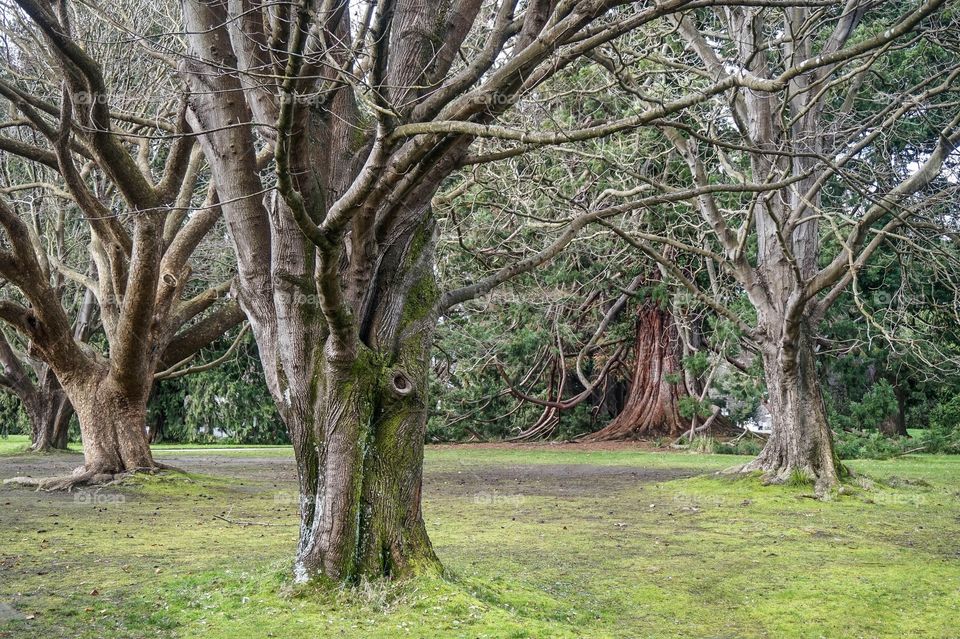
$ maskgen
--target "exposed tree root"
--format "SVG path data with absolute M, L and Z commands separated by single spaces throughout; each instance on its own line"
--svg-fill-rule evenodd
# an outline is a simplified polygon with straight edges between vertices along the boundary
M 118 483 L 140 473 L 156 473 L 162 470 L 174 471 L 183 473 L 184 471 L 164 464 L 156 463 L 154 467 L 148 467 L 115 473 L 105 472 L 97 469 L 89 470 L 83 466 L 78 467 L 70 475 L 41 478 L 37 478 L 22 476 L 3 480 L 3 485 L 15 485 L 35 488 L 40 491 L 51 492 L 71 492 L 74 488 L 95 486 L 100 487 Z
M 186 475 L 187 471 L 175 466 L 153 460 L 154 467 L 151 469 L 138 469 L 133 472 L 150 472 L 155 473 L 159 471 L 167 471 L 179 473 Z
M 761 473 L 761 479 L 764 484 L 773 485 L 783 485 L 793 483 L 804 483 L 808 482 L 813 486 L 816 499 L 827 499 L 840 484 L 839 477 L 852 477 L 852 473 L 847 468 L 840 466 L 835 470 L 831 465 L 826 472 L 817 472 L 812 465 L 779 465 L 773 466 L 765 462 L 761 456 L 748 463 L 728 469 L 725 473 Z

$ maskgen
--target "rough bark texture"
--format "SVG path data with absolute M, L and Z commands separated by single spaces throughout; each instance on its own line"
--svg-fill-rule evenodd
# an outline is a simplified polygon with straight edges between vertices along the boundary
M 768 481 L 781 483 L 802 480 L 814 482 L 818 494 L 824 494 L 838 481 L 843 468 L 834 450 L 832 433 L 828 424 L 822 391 L 808 330 L 803 330 L 794 356 L 785 356 L 781 349 L 771 348 L 764 351 L 764 367 L 768 396 L 768 405 L 772 421 L 772 433 L 763 449 L 756 459 L 743 467 L 744 472 L 762 471 Z
M 31 424 L 31 443 L 30 450 L 36 452 L 47 452 L 53 450 L 66 450 L 68 445 L 69 427 L 70 420 L 74 413 L 72 405 L 67 397 L 66 393 L 60 386 L 51 371 L 48 376 L 54 379 L 46 384 L 41 384 L 41 390 L 29 399 L 21 398 Z
M 366 340 L 354 357 L 345 359 L 329 348 L 317 351 L 312 410 L 304 416 L 307 423 L 290 423 L 301 486 L 301 534 L 295 566 L 295 578 L 301 581 L 320 575 L 339 580 L 352 580 L 366 577 L 398 577 L 440 568 L 422 520 L 421 505 L 423 446 L 427 418 L 430 350 L 436 322 L 435 305 L 438 292 L 431 269 L 433 242 L 431 226 L 386 254 L 387 261 L 395 265 L 380 281 L 377 293 L 380 303 L 372 307 Z
M 153 460 L 145 430 L 147 393 L 131 393 L 116 382 L 112 376 L 102 373 L 69 384 L 65 387 L 72 400 L 79 420 L 84 449 L 84 473 L 92 477 L 99 475 L 114 475 L 125 472 L 153 470 L 159 467 Z
M 638 310 L 636 322 L 634 355 L 635 359 L 630 391 L 623 411 L 607 426 L 583 439 L 589 441 L 633 439 L 661 436 L 678 436 L 691 427 L 691 420 L 680 415 L 680 403 L 683 397 L 689 397 L 679 356 L 679 338 L 670 313 L 653 301 L 647 301 Z
M 421 514 L 423 443 L 427 412 L 426 396 L 428 351 L 418 344 L 391 365 L 373 352 L 364 353 L 358 361 L 346 367 L 328 361 L 320 383 L 323 422 L 316 431 L 323 438 L 316 456 L 300 448 L 297 454 L 304 497 L 301 534 L 295 566 L 295 577 L 301 581 L 320 574 L 342 579 L 376 576 L 397 577 L 440 567 L 431 546 Z
M 334 3 L 319 12 L 308 2 L 296 10 L 284 4 L 274 8 L 245 0 L 185 0 L 182 4 L 189 48 L 181 69 L 191 89 L 188 117 L 210 165 L 239 260 L 239 298 L 258 343 L 268 385 L 289 430 L 296 455 L 301 494 L 301 536 L 295 571 L 297 580 L 396 576 L 437 567 L 420 515 L 420 489 L 430 337 L 439 313 L 551 258 L 589 221 L 583 217 L 548 248 L 473 284 L 441 295 L 434 280 L 432 199 L 442 182 L 465 163 L 473 136 L 448 128 L 450 120 L 469 127 L 492 122 L 513 103 L 512 97 L 534 89 L 574 58 L 553 65 L 558 50 L 576 41 L 582 53 L 605 42 L 601 25 L 585 46 L 579 35 L 609 9 L 607 3 L 502 3 L 489 15 L 478 0 L 430 3 L 409 0 L 370 4 L 368 13 L 349 3 Z M 274 153 L 274 175 L 264 180 L 257 163 L 258 143 Z M 635 26 L 681 5 L 668 2 L 639 15 Z M 485 44 L 464 43 L 478 19 Z M 356 32 L 367 34 L 363 42 L 349 42 Z

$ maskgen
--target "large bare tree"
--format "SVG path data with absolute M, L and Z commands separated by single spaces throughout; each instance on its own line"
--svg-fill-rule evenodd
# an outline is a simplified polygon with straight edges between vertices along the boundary
M 687 70 L 692 82 L 712 86 L 718 76 L 732 75 L 741 78 L 722 98 L 656 124 L 664 140 L 686 167 L 667 180 L 644 183 L 658 189 L 699 188 L 699 197 L 670 211 L 671 227 L 647 218 L 645 227 L 615 230 L 660 265 L 673 281 L 689 289 L 698 300 L 740 329 L 747 347 L 762 358 L 774 431 L 760 455 L 742 470 L 761 471 L 773 482 L 799 476 L 815 481 L 820 494 L 836 484 L 842 470 L 834 451 L 815 363 L 816 330 L 826 311 L 847 288 L 856 291 L 857 275 L 881 245 L 905 229 L 922 229 L 911 250 L 936 252 L 943 202 L 955 196 L 955 180 L 945 179 L 945 165 L 960 141 L 960 110 L 956 106 L 957 89 L 956 24 L 938 19 L 941 2 L 875 4 L 851 0 L 828 7 L 725 7 L 691 12 L 674 23 L 685 52 L 670 59 L 674 68 Z M 904 52 L 934 51 L 927 63 L 938 71 L 920 78 L 897 80 L 907 70 L 897 65 Z M 630 68 L 608 59 L 607 66 L 627 91 L 645 101 L 649 94 L 634 81 Z M 698 280 L 678 267 L 677 254 L 707 262 L 714 277 Z M 718 278 L 724 278 L 747 298 L 751 312 L 738 311 L 717 289 Z
M 548 89 L 550 81 L 605 43 L 695 3 L 674 0 L 654 5 L 611 1 L 548 2 L 457 0 L 430 4 L 408 0 L 350 3 L 341 1 L 262 4 L 243 0 L 183 3 L 189 53 L 182 63 L 191 88 L 189 120 L 200 136 L 237 249 L 241 300 L 256 335 L 269 386 L 288 426 L 295 449 L 302 501 L 300 539 L 295 566 L 296 579 L 400 575 L 437 565 L 419 509 L 431 336 L 440 314 L 553 257 L 584 226 L 614 212 L 594 211 L 569 218 L 552 240 L 479 280 L 454 290 L 442 291 L 435 278 L 433 196 L 443 181 L 461 166 L 515 156 L 533 147 L 594 138 L 672 114 L 723 90 L 728 83 L 660 105 L 629 122 L 593 123 L 586 121 L 538 132 L 516 130 L 495 122 L 518 101 Z M 472 151 L 477 137 L 498 137 L 513 146 L 488 153 Z M 275 172 L 260 174 L 255 157 L 261 147 L 275 152 Z
M 40 360 L 52 371 L 78 415 L 86 461 L 71 477 L 30 481 L 52 489 L 100 481 L 121 473 L 158 467 L 151 454 L 145 432 L 146 404 L 157 370 L 181 361 L 243 319 L 236 302 L 225 299 L 232 275 L 220 282 L 192 278 L 191 257 L 220 217 L 214 188 L 199 182 L 204 159 L 185 122 L 185 105 L 173 88 L 176 69 L 162 64 L 142 69 L 140 76 L 119 75 L 143 109 L 139 114 L 112 111 L 105 75 L 89 54 L 72 40 L 74 14 L 65 3 L 23 2 L 6 12 L 9 55 L 0 82 L 0 93 L 17 117 L 3 128 L 13 132 L 0 138 L 2 152 L 40 168 L 48 178 L 37 184 L 21 184 L 16 198 L 0 199 L 0 226 L 3 230 L 0 276 L 13 286 L 0 302 L 0 318 L 24 340 L 29 356 Z M 87 245 L 79 264 L 66 260 L 39 236 L 26 194 L 53 190 L 81 224 Z M 64 279 L 83 297 L 88 290 L 96 299 L 99 323 L 106 345 L 104 352 L 85 342 L 85 318 L 72 312 Z M 77 27 L 89 43 L 99 42 L 101 22 L 88 20 Z M 117 41 L 106 37 L 108 48 L 120 59 L 122 48 Z M 21 20 L 25 13 L 34 26 Z

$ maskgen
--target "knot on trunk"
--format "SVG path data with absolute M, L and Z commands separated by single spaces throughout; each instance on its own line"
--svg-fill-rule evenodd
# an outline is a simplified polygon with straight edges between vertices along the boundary
M 413 394 L 416 390 L 416 386 L 413 380 L 406 373 L 401 370 L 396 370 L 391 373 L 389 380 L 389 386 L 394 395 L 401 398 L 407 397 Z

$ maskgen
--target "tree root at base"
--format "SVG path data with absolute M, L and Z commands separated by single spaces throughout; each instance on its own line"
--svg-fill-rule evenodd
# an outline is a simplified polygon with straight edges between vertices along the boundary
M 144 473 L 152 474 L 165 470 L 180 472 L 185 471 L 166 465 L 157 463 L 152 467 L 147 467 L 115 473 L 105 472 L 98 470 L 88 470 L 83 466 L 78 467 L 69 475 L 40 478 L 21 476 L 3 480 L 3 485 L 14 485 L 26 487 L 32 487 L 39 491 L 50 492 L 71 492 L 74 488 L 83 487 L 100 487 L 119 483 L 137 474 Z
M 754 460 L 745 464 L 726 469 L 720 472 L 726 475 L 761 473 L 760 478 L 764 485 L 784 485 L 794 481 L 798 477 L 802 477 L 811 482 L 814 489 L 814 494 L 817 499 L 828 499 L 834 490 L 840 486 L 842 478 L 850 478 L 854 476 L 852 471 L 842 466 L 838 469 L 838 477 L 825 476 L 821 473 L 816 473 L 811 467 L 791 466 L 783 466 L 776 468 L 772 468 L 758 460 Z

